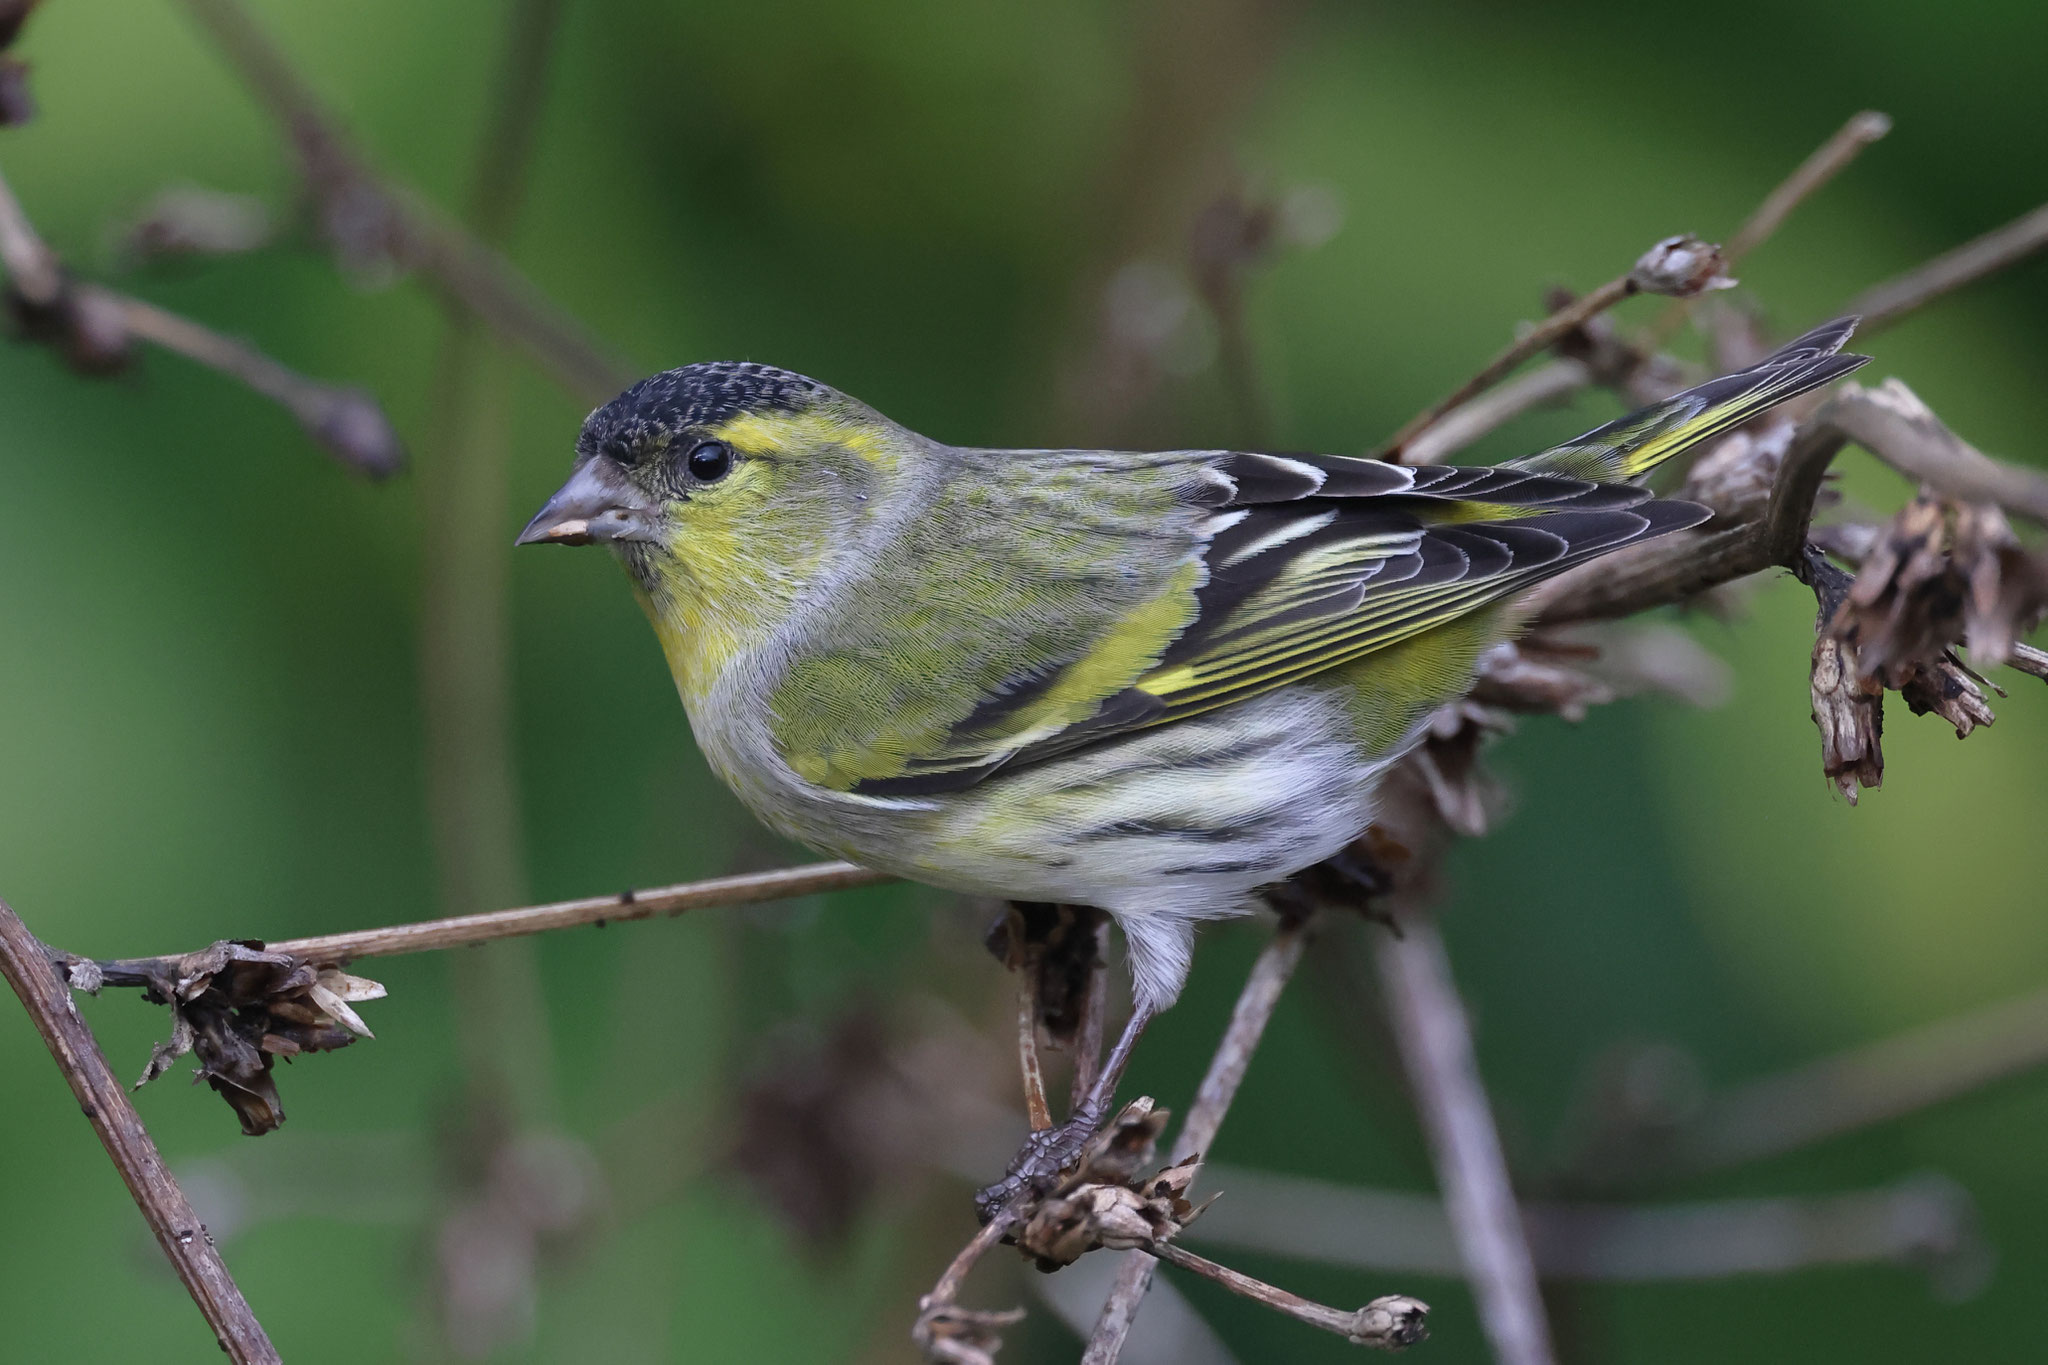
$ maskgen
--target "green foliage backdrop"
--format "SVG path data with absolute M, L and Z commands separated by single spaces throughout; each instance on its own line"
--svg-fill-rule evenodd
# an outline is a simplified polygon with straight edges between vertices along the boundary
M 539 283 L 644 370 L 712 357 L 760 358 L 818 375 L 945 440 L 1026 446 L 1084 439 L 1088 416 L 1063 394 L 1088 342 L 1093 287 L 1122 258 L 1181 259 L 1191 213 L 1240 172 L 1259 185 L 1328 187 L 1343 227 L 1254 286 L 1251 324 L 1282 447 L 1362 450 L 1473 367 L 1551 283 L 1596 284 L 1670 231 L 1724 235 L 1783 172 L 1857 107 L 1886 109 L 1898 127 L 1742 271 L 1784 327 L 1809 324 L 1868 284 L 2031 207 L 2048 193 L 2048 9 L 2033 3 L 1632 5 L 1131 3 L 781 0 L 743 5 L 571 0 L 547 85 L 543 129 L 511 254 Z M 100 956 L 187 948 L 225 934 L 283 936 L 433 915 L 415 645 L 423 526 L 416 479 L 374 489 L 338 473 L 276 410 L 171 357 L 95 383 L 22 346 L 0 350 L 0 892 L 51 942 Z M 1888 785 L 1851 811 L 1822 783 L 1804 686 L 1812 597 L 1788 579 L 1763 585 L 1744 619 L 1689 624 L 1733 669 L 1732 697 L 1710 712 L 1649 700 L 1526 728 L 1497 751 L 1521 798 L 1502 831 L 1457 853 L 1445 925 L 1511 1147 L 1537 1161 L 1586 1065 L 1617 1040 L 1672 1039 L 1723 1084 L 2035 987 L 2047 977 L 2048 692 L 2020 679 L 1995 728 L 1965 743 L 1894 706 Z M 999 1029 L 1010 986 L 971 942 L 980 922 L 945 897 L 893 888 L 542 941 L 557 1123 L 583 1136 L 654 1100 L 703 1136 L 659 1195 L 618 1187 L 603 1231 L 544 1271 L 535 1334 L 505 1360 L 903 1360 L 914 1298 L 970 1228 L 964 1183 L 929 1183 L 869 1204 L 843 1247 L 817 1254 L 715 1163 L 722 1106 L 780 1025 L 915 989 Z M 1680 1194 L 1833 1192 L 1938 1169 L 1974 1195 L 2000 1265 L 1984 1293 L 1951 1305 L 1906 1270 L 1829 1270 L 1695 1286 L 1570 1288 L 1553 1305 L 1572 1361 L 2033 1359 L 2048 1258 L 2048 1082 L 2036 1076 Z M 643 622 L 601 555 L 521 552 L 512 575 L 516 735 L 530 892 L 546 899 L 709 875 L 784 858 L 704 770 Z M 227 1242 L 228 1260 L 289 1361 L 430 1357 L 431 1178 L 380 1201 L 318 1197 L 341 1138 L 433 1145 L 459 1092 L 444 958 L 383 963 L 376 1040 L 285 1074 L 290 1124 L 261 1143 L 312 1193 Z M 255 193 L 288 210 L 293 176 L 275 133 L 169 0 L 45 5 L 24 40 L 42 115 L 0 139 L 0 164 L 57 249 L 90 272 L 105 265 L 104 228 L 172 181 Z M 0 1050 L 0 1358 L 213 1360 L 217 1357 L 27 1026 L 3 1007 Z M 445 204 L 462 202 L 506 7 L 481 2 L 268 4 L 256 9 L 383 166 Z M 370 386 L 419 445 L 441 315 L 420 288 L 352 289 L 315 250 L 292 244 L 123 281 L 316 373 Z M 1219 1158 L 1344 1181 L 1429 1188 L 1407 1103 L 1376 1042 L 1347 1038 L 1312 974 L 1284 1006 L 1223 1137 Z M 1870 348 L 1972 441 L 2031 462 L 2048 427 L 2048 262 L 1945 301 Z M 1188 1094 L 1259 938 L 1228 927 L 1206 935 L 1189 998 L 1145 1043 L 1133 1083 L 1172 1102 Z M 504 456 L 518 510 L 537 504 L 562 473 L 581 407 L 511 360 Z M 1404 1289 L 1440 1306 L 1424 1360 L 1480 1361 L 1484 1349 L 1462 1285 L 1253 1260 L 1245 1267 L 1336 1303 Z M 212 1097 L 165 1081 L 138 1098 L 173 1162 L 202 1170 L 244 1141 Z M 1194 1285 L 1187 1290 L 1242 1360 L 1338 1360 L 1348 1348 Z M 1142 426 L 1155 441 L 1236 440 L 1214 368 L 1169 383 Z M 138 1071 L 161 1014 L 116 994 L 84 1007 L 120 1071 Z M 1500 434 L 1486 458 L 1609 415 L 1598 395 Z M 1039 1309 L 1004 1359 L 1071 1360 L 1074 1343 Z M 1898 481 L 1851 454 L 1849 495 L 1895 504 Z M 991 1273 L 969 1297 L 1007 1304 L 1023 1286 Z

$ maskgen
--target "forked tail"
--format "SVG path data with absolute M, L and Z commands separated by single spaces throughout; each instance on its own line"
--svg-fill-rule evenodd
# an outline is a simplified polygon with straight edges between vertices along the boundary
M 1516 467 L 1608 482 L 1637 479 L 1673 456 L 1733 429 L 1779 403 L 1827 384 L 1867 363 L 1870 357 L 1839 353 L 1861 319 L 1852 316 L 1832 321 L 1810 331 L 1754 365 L 1710 381 L 1622 417 L 1574 439 L 1507 463 Z

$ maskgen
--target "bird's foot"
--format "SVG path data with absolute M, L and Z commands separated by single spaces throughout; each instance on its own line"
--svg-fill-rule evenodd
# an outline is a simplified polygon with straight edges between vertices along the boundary
M 1078 1166 L 1101 1124 L 1105 1105 L 1084 1103 L 1068 1120 L 1050 1128 L 1031 1132 L 1009 1165 L 1003 1179 L 978 1191 L 975 1196 L 976 1213 L 983 1224 L 988 1223 L 1008 1207 L 1041 1199 L 1059 1187 L 1067 1173 Z

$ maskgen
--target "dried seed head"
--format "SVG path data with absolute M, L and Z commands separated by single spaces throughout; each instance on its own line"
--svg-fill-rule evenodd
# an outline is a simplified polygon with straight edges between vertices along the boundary
M 1636 291 L 1685 298 L 1705 292 L 1734 288 L 1738 281 L 1726 274 L 1726 264 L 1718 246 L 1689 234 L 1680 234 L 1658 242 L 1638 260 L 1629 275 L 1629 281 Z
M 1842 642 L 1824 633 L 1815 641 L 1811 669 L 1812 716 L 1821 733 L 1824 772 L 1853 807 L 1858 800 L 1859 789 L 1880 787 L 1883 771 L 1881 747 L 1883 687 L 1874 679 L 1863 678 L 1854 667 Z

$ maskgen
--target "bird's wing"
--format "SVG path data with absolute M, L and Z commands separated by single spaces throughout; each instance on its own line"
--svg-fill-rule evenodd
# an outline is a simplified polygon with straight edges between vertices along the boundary
M 1594 555 L 1706 519 L 1707 511 L 1693 504 L 1653 500 L 1646 490 L 1518 469 L 1398 466 L 1341 457 L 1193 451 L 1186 456 L 1203 475 L 1181 494 L 1208 507 L 1189 561 L 1195 572 L 1139 613 L 1151 613 L 1135 649 L 1094 649 L 1071 664 L 1010 681 L 950 727 L 942 743 L 901 757 L 893 771 L 860 776 L 851 791 L 897 797 L 961 789 L 1007 766 L 1030 763 L 1234 702 L 1335 667 L 1441 625 Z M 1057 695 L 1066 704 L 1049 713 L 1045 701 Z M 1100 667 L 1113 654 L 1120 667 Z
M 1696 504 L 1658 499 L 1625 479 L 1864 363 L 1836 353 L 1854 326 L 1849 320 L 1818 329 L 1745 371 L 1720 378 L 1534 456 L 1498 467 L 1400 466 L 1364 459 L 1237 452 L 1182 452 L 1150 456 L 1066 453 L 1054 485 L 1113 480 L 1117 492 L 1025 504 L 1073 514 L 1071 524 L 1011 530 L 987 550 L 995 564 L 1042 535 L 1062 540 L 1060 568 L 1010 612 L 954 639 L 1003 640 L 1040 628 L 1045 598 L 1063 594 L 1082 608 L 1082 628 L 981 685 L 968 705 L 957 691 L 943 726 L 870 725 L 880 741 L 838 744 L 831 765 L 813 765 L 818 780 L 865 795 L 916 795 L 963 789 L 1005 768 L 1036 762 L 1258 695 L 1415 638 L 1601 554 L 1706 520 L 1709 512 Z M 1137 584 L 1111 614 L 1097 588 L 1113 575 Z M 1163 490 L 1171 497 L 1172 517 L 1146 501 Z

